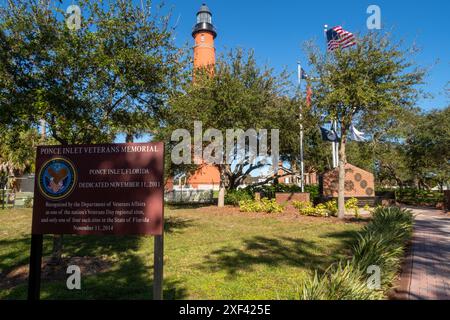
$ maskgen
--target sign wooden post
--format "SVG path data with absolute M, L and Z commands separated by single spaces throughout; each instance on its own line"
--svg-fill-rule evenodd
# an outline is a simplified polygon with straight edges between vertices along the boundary
M 164 258 L 163 249 L 163 235 L 154 237 L 154 263 L 153 296 L 153 300 L 163 300 L 163 256 Z
M 159 143 L 52 146 L 41 146 L 37 148 L 35 189 L 30 260 L 28 300 L 39 300 L 43 238 L 43 234 L 113 235 L 154 235 L 154 274 L 153 297 L 157 300 L 162 300 L 163 276 L 164 191 L 164 143 Z
M 41 268 L 42 259 L 43 239 L 43 235 L 37 234 L 33 234 L 31 238 L 30 261 L 29 268 L 28 291 L 28 300 L 40 300 L 40 290 Z

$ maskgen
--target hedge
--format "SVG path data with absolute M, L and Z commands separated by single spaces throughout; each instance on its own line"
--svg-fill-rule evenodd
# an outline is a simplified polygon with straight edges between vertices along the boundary
M 239 189 L 237 190 L 230 190 L 226 192 L 225 199 L 225 204 L 228 205 L 238 206 L 240 201 L 250 200 L 254 199 L 254 195 L 250 190 L 246 189 Z
M 442 192 L 435 191 L 431 191 L 415 189 L 399 189 L 395 191 L 397 201 L 405 204 L 412 205 L 416 205 L 435 206 L 439 203 L 444 201 L 444 197 Z
M 262 197 L 273 198 L 275 197 L 275 193 L 300 193 L 302 188 L 296 185 L 276 184 L 272 184 L 274 185 L 250 186 L 246 187 L 245 189 L 250 191 L 253 195 L 256 191 L 257 192 L 261 193 Z M 306 185 L 305 188 L 305 192 L 310 194 L 310 199 L 315 199 L 319 197 L 319 185 Z
M 295 185 L 275 184 L 273 185 L 269 185 L 249 186 L 243 189 L 231 190 L 227 191 L 225 197 L 225 204 L 228 205 L 238 206 L 240 201 L 250 200 L 254 199 L 254 194 L 257 192 L 261 193 L 261 198 L 266 198 L 271 199 L 275 198 L 275 193 L 297 193 L 301 192 L 301 188 Z M 305 192 L 310 193 L 310 199 L 317 199 L 319 195 L 319 186 L 315 185 L 305 186 Z

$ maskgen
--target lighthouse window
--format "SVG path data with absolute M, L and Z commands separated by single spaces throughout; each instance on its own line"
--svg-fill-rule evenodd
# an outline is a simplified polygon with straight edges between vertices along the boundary
M 197 19 L 197 23 L 208 22 L 206 23 L 211 23 L 211 15 L 205 12 L 201 12 L 203 13 L 198 14 Z
M 205 42 L 205 38 L 204 34 L 201 34 L 200 42 L 201 40 L 201 42 Z

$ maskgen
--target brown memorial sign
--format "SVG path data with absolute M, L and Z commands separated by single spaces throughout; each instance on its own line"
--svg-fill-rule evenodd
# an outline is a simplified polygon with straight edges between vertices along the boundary
M 35 193 L 33 211 L 32 234 L 111 234 L 162 235 L 163 231 L 164 155 L 164 143 L 145 143 L 143 144 L 112 144 L 90 145 L 48 146 L 37 147 Z

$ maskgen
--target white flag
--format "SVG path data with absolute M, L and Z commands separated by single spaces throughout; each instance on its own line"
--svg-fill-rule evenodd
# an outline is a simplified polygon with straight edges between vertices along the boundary
M 350 139 L 354 140 L 355 141 L 362 142 L 366 141 L 365 137 L 364 136 L 365 134 L 356 129 L 352 124 L 350 127 L 351 136 L 350 134 Z

